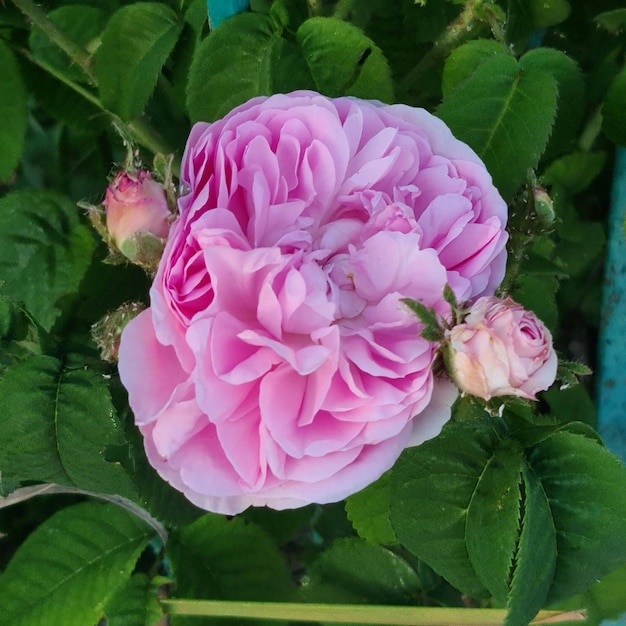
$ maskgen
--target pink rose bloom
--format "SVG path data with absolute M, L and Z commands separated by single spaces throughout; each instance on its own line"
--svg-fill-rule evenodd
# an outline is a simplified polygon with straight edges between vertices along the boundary
M 253 99 L 212 124 L 198 123 L 192 129 L 183 159 L 181 180 L 190 189 L 179 201 L 180 216 L 172 228 L 151 292 L 151 307 L 129 323 L 122 336 L 119 368 L 149 459 L 160 474 L 200 508 L 233 515 L 252 505 L 281 509 L 337 501 L 365 487 L 390 467 L 404 448 L 435 436 L 449 417 L 457 391 L 451 383 L 433 379 L 434 345 L 420 337 L 418 322 L 400 298 L 415 298 L 444 316 L 451 314 L 442 294 L 447 282 L 463 301 L 493 292 L 505 273 L 506 207 L 481 161 L 469 147 L 455 139 L 445 125 L 424 110 L 349 98 L 329 99 L 309 91 Z
M 107 189 L 103 203 L 106 213 L 106 223 L 107 229 L 118 249 L 124 252 L 124 243 L 134 236 L 143 233 L 148 233 L 156 237 L 163 238 L 167 237 L 170 226 L 170 214 L 164 189 L 158 182 L 154 181 L 148 171 L 139 171 L 135 173 L 120 171 L 116 176 Z
M 526 310 L 509 298 L 502 300 L 495 297 L 483 297 L 476 301 L 463 323 L 455 326 L 445 334 L 449 344 L 449 357 L 453 376 L 460 389 L 472 395 L 488 400 L 493 397 L 511 395 L 534 400 L 537 393 L 550 387 L 556 376 L 558 360 L 552 345 L 551 334 L 532 312 Z

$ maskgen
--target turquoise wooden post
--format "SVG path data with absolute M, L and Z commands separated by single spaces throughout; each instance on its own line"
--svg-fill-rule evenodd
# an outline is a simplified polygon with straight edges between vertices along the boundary
M 231 16 L 244 11 L 248 9 L 249 4 L 248 0 L 207 0 L 207 6 L 211 30 L 217 27 L 223 20 Z
M 626 210 L 626 148 L 618 148 L 616 156 L 615 169 L 608 229 L 608 245 L 602 313 L 599 358 L 599 383 L 597 389 L 598 421 L 599 431 L 608 448 L 626 461 L 626 237 L 624 231 L 624 221 Z
M 626 212 L 626 148 L 618 148 L 616 156 L 614 178 L 608 227 L 608 244 L 601 326 L 597 395 L 598 415 L 598 429 L 607 447 L 626 461 L 626 236 L 624 230 L 624 223 Z M 626 614 L 616 620 L 604 621 L 601 626 L 626 626 Z

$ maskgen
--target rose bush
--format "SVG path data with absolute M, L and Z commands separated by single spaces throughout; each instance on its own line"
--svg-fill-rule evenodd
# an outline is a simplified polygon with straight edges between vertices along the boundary
M 509 298 L 503 300 L 493 297 L 482 297 L 474 303 L 464 321 L 446 332 L 446 338 L 449 343 L 448 356 L 451 372 L 460 389 L 472 395 L 488 400 L 493 397 L 510 395 L 534 400 L 537 393 L 547 389 L 555 380 L 558 362 L 557 356 L 553 348 L 551 334 L 537 317 Z
M 201 508 L 232 515 L 252 505 L 267 505 L 277 509 L 339 500 L 371 483 L 393 464 L 403 448 L 435 436 L 448 418 L 457 390 L 451 383 L 433 378 L 434 345 L 419 336 L 419 324 L 399 298 L 414 298 L 446 318 L 451 313 L 442 293 L 447 282 L 462 302 L 493 293 L 505 273 L 506 207 L 480 159 L 441 122 L 424 110 L 347 98 L 329 99 L 309 91 L 253 99 L 212 124 L 198 123 L 192 129 L 183 158 L 181 180 L 188 190 L 179 200 L 180 215 L 174 223 L 151 290 L 151 306 L 127 325 L 122 337 L 119 368 L 149 459 L 159 474 Z

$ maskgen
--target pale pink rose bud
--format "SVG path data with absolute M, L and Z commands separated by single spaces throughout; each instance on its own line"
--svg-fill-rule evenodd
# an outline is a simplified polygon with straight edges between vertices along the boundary
M 162 186 L 152 178 L 149 172 L 141 170 L 135 173 L 119 172 L 107 189 L 103 203 L 106 211 L 106 226 L 113 242 L 119 251 L 130 260 L 142 264 L 146 251 L 150 254 L 152 250 L 158 248 L 158 257 L 162 249 L 162 242 L 156 241 L 167 237 L 170 226 L 170 213 L 165 192 Z
M 446 331 L 446 339 L 448 344 L 446 356 L 451 375 L 461 390 L 486 400 L 494 397 L 510 395 L 534 400 L 537 393 L 548 388 L 555 380 L 558 360 L 552 345 L 551 334 L 532 312 L 526 310 L 509 298 L 503 300 L 491 296 L 478 299 L 463 322 Z

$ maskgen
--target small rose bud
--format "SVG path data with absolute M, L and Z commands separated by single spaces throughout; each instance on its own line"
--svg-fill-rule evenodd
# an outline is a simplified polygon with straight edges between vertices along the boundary
M 103 203 L 106 213 L 106 225 L 112 241 L 119 251 L 131 261 L 147 267 L 158 261 L 163 247 L 163 240 L 169 233 L 171 215 L 163 187 L 153 179 L 148 171 L 139 170 L 135 173 L 129 172 L 119 172 L 107 189 Z
M 510 395 L 534 400 L 538 392 L 547 389 L 555 380 L 558 362 L 553 346 L 550 332 L 533 314 L 509 298 L 502 300 L 495 297 L 483 297 L 476 301 L 463 321 L 445 332 L 446 346 L 445 356 L 450 374 L 460 389 L 472 395 L 488 400 L 494 397 Z
M 100 352 L 101 358 L 105 361 L 113 363 L 118 360 L 118 356 L 121 334 L 126 325 L 146 307 L 142 304 L 138 303 L 127 303 L 122 305 L 114 311 L 106 315 L 91 327 L 91 334 Z
M 549 195 L 546 190 L 541 187 L 536 187 L 533 192 L 534 200 L 534 210 L 543 227 L 548 229 L 553 226 L 554 221 L 556 217 L 553 200 Z

